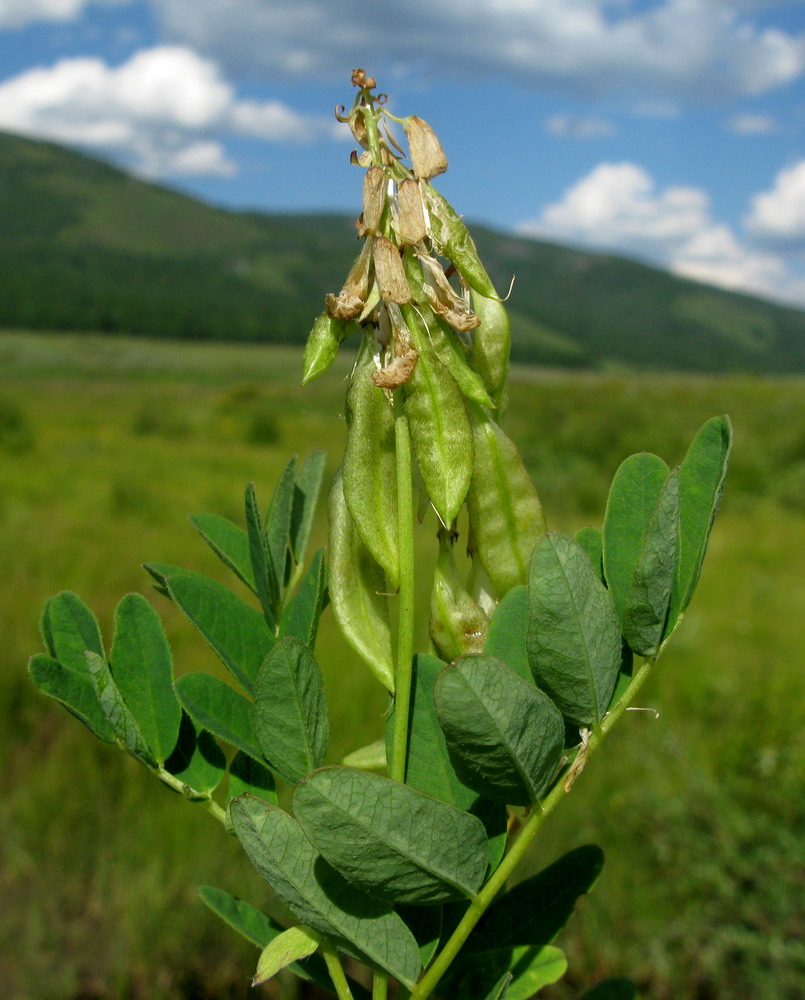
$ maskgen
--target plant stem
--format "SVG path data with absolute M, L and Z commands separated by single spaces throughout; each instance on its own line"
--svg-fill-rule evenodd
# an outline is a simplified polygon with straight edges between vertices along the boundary
M 350 989 L 340 960 L 334 949 L 329 945 L 323 943 L 321 949 L 322 954 L 326 963 L 330 976 L 337 993 L 339 1000 L 353 1000 L 353 996 Z
M 546 819 L 565 796 L 564 774 L 560 774 L 550 792 L 538 807 L 529 816 L 520 833 L 499 866 L 471 903 L 463 918 L 442 950 L 436 957 L 411 994 L 411 1000 L 427 1000 L 446 971 L 465 943 L 471 932 L 485 911 L 505 885 L 509 877 L 529 848 Z M 591 733 L 586 750 L 587 758 L 595 751 L 611 728 L 627 708 L 647 677 L 653 662 L 646 660 L 635 674 L 617 705 Z
M 413 663 L 415 595 L 414 518 L 411 443 L 407 416 L 405 412 L 402 389 L 394 391 L 395 438 L 398 503 L 398 528 L 400 555 L 399 609 L 395 682 L 395 701 L 392 746 L 389 773 L 394 780 L 404 781 L 405 777 Z
M 207 796 L 192 800 L 199 802 L 220 822 L 231 832 L 227 822 L 226 811 L 216 802 L 211 798 Z M 180 780 L 162 768 L 159 768 L 156 772 L 161 781 L 179 793 L 186 797 L 187 786 Z
M 372 1000 L 386 1000 L 388 991 L 388 977 L 381 972 L 375 971 L 373 979 Z

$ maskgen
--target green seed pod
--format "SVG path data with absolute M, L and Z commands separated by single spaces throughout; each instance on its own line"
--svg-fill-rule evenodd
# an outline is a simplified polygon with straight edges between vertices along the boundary
M 444 661 L 449 662 L 469 653 L 480 653 L 483 649 L 489 626 L 488 617 L 460 584 L 452 545 L 447 531 L 440 530 L 439 537 L 440 550 L 436 565 L 430 607 L 430 635 L 437 652 Z
M 444 525 L 448 527 L 459 513 L 469 487 L 473 466 L 473 437 L 462 394 L 455 380 L 436 356 L 419 326 L 418 317 L 413 309 L 404 307 L 404 314 L 410 328 L 419 361 L 409 381 L 405 384 L 406 410 L 417 460 L 424 483 L 436 512 Z
M 511 337 L 508 313 L 502 302 L 496 298 L 488 298 L 474 291 L 472 295 L 473 308 L 481 322 L 474 335 L 473 363 L 489 393 L 497 406 L 502 403 L 508 377 Z
M 302 385 L 306 384 L 328 370 L 337 355 L 340 344 L 355 327 L 354 324 L 333 318 L 324 312 L 316 320 L 305 347 L 304 356 Z
M 467 502 L 472 533 L 478 557 L 501 599 L 512 586 L 527 583 L 530 556 L 536 542 L 546 531 L 544 515 L 535 489 L 514 444 L 484 410 L 470 403 L 469 410 L 473 430 L 474 466 Z
M 331 489 L 328 506 L 329 526 L 329 565 L 328 588 L 334 615 L 346 639 L 389 691 L 394 692 L 394 663 L 392 651 L 390 620 L 385 592 L 386 584 L 383 572 L 362 541 L 353 524 L 344 494 L 342 473 L 339 469 Z
M 466 350 L 455 333 L 438 317 L 432 316 L 433 322 L 428 322 L 428 330 L 433 348 L 438 358 L 454 378 L 462 392 L 467 398 L 486 408 L 494 408 L 495 404 L 487 391 L 480 375 L 470 366 Z
M 348 396 L 350 419 L 343 470 L 344 492 L 352 519 L 364 543 L 385 572 L 393 588 L 399 585 L 399 551 L 397 509 L 397 487 L 395 437 L 393 410 L 386 393 L 371 382 L 371 375 L 375 369 L 371 361 L 354 372 Z
M 489 298 L 497 297 L 497 293 L 493 284 L 481 261 L 467 227 L 446 199 L 428 183 L 425 187 L 425 195 L 431 217 L 431 235 L 439 245 L 441 252 L 449 258 L 470 288 Z M 434 216 L 437 221 L 433 224 Z

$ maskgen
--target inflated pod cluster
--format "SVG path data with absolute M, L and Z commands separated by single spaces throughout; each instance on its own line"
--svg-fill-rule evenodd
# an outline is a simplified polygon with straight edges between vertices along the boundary
M 479 645 L 465 630 L 467 617 L 487 618 L 459 580 L 451 556 L 456 520 L 466 504 L 474 538 L 474 559 L 494 586 L 493 603 L 511 587 L 526 582 L 528 555 L 545 528 L 539 501 L 515 448 L 499 426 L 508 374 L 510 339 L 507 313 L 463 220 L 431 181 L 447 169 L 447 158 L 431 126 L 416 116 L 397 120 L 406 134 L 408 155 L 391 135 L 383 98 L 362 85 L 350 113 L 339 113 L 361 147 L 350 159 L 365 170 L 357 232 L 363 243 L 339 291 L 326 295 L 324 310 L 315 322 L 304 353 L 304 384 L 329 369 L 342 343 L 353 333 L 361 338 L 360 359 L 351 373 L 347 404 L 348 440 L 342 475 L 336 488 L 344 493 L 338 516 L 350 518 L 352 532 L 385 576 L 384 591 L 394 592 L 399 582 L 394 394 L 400 393 L 423 486 L 439 520 L 442 539 L 432 599 L 435 646 L 455 658 Z M 342 604 L 340 592 L 354 592 L 367 577 L 340 549 L 337 564 L 331 568 L 330 587 L 336 608 Z M 377 656 L 365 657 L 390 688 L 387 670 L 378 670 Z M 365 635 L 350 638 L 357 650 L 367 652 Z

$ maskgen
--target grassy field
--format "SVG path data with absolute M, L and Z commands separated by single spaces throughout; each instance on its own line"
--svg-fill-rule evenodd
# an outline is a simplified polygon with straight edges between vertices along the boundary
M 180 801 L 120 752 L 94 741 L 78 723 L 31 688 L 25 669 L 26 658 L 40 648 L 36 621 L 45 598 L 60 589 L 74 589 L 94 608 L 108 636 L 114 604 L 129 589 L 150 594 L 165 619 L 178 671 L 219 668 L 175 611 L 151 590 L 140 563 L 159 559 L 225 578 L 225 572 L 187 523 L 186 514 L 212 510 L 240 521 L 243 486 L 252 479 L 265 501 L 286 458 L 323 446 L 333 472 L 344 440 L 342 370 L 304 389 L 298 388 L 298 351 L 8 333 L 0 335 L 0 660 L 0 824 L 0 975 L 9 1000 L 224 1000 L 256 995 L 248 986 L 256 953 L 207 913 L 194 895 L 196 884 L 212 883 L 264 906 L 269 896 L 238 848 L 205 814 Z M 804 982 L 805 698 L 802 663 L 805 646 L 805 386 L 802 381 L 573 374 L 524 369 L 515 373 L 508 427 L 527 459 L 553 528 L 600 522 L 609 481 L 623 456 L 646 447 L 677 463 L 695 429 L 709 416 L 729 412 L 736 426 L 736 456 L 699 591 L 677 636 L 644 690 L 641 703 L 661 713 L 629 713 L 548 825 L 533 859 L 534 869 L 571 847 L 594 839 L 608 855 L 604 875 L 560 940 L 570 956 L 572 975 L 542 997 L 569 1000 L 602 975 L 631 974 L 655 1000 L 795 1000 Z M 360 665 L 345 679 L 343 666 L 353 661 L 327 616 L 319 650 L 331 699 L 332 760 L 380 734 L 385 706 L 383 694 Z M 261 988 L 265 997 L 280 995 L 274 984 Z

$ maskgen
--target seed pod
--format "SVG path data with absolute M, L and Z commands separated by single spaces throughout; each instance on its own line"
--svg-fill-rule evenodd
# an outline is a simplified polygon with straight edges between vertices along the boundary
M 441 252 L 450 259 L 469 287 L 489 298 L 498 297 L 495 288 L 479 257 L 473 241 L 465 224 L 446 199 L 434 188 L 429 184 L 424 187 L 427 205 L 431 218 L 431 236 L 437 243 Z
M 474 464 L 471 484 L 466 498 L 472 533 L 478 556 L 501 599 L 512 586 L 527 583 L 530 556 L 536 542 L 546 531 L 544 515 L 536 492 L 515 445 L 485 411 L 471 403 L 469 409 L 473 432 Z
M 473 290 L 472 295 L 473 309 L 481 321 L 474 336 L 473 363 L 489 393 L 499 407 L 502 401 L 508 377 L 511 337 L 508 313 L 502 302 L 496 298 L 488 298 Z
M 403 121 L 403 127 L 407 135 L 414 174 L 417 179 L 428 179 L 444 172 L 449 165 L 443 149 L 435 133 L 429 124 L 417 116 L 411 116 Z
M 371 363 L 354 372 L 348 396 L 350 419 L 343 469 L 344 492 L 349 510 L 358 533 L 376 561 L 380 564 L 393 588 L 399 585 L 399 556 L 395 435 L 393 411 L 386 394 L 374 385 L 370 377 L 374 367 Z
M 421 474 L 432 503 L 443 524 L 448 527 L 460 511 L 468 490 L 473 466 L 473 447 L 472 432 L 461 392 L 452 376 L 437 358 L 419 327 L 418 318 L 410 306 L 404 311 L 420 358 L 412 376 L 405 386 L 406 406 L 413 443 Z
M 329 526 L 329 564 L 328 587 L 334 615 L 346 639 L 389 691 L 394 692 L 394 671 L 389 614 L 385 595 L 386 583 L 382 569 L 372 557 L 354 527 L 344 495 L 342 474 L 340 469 L 333 483 L 328 504 Z
M 489 619 L 461 585 L 448 532 L 442 529 L 439 533 L 440 548 L 435 571 L 430 607 L 430 635 L 439 656 L 448 663 L 464 655 L 482 652 L 489 626 Z
M 379 236 L 374 239 L 372 249 L 375 272 L 383 299 L 392 301 L 399 304 L 404 304 L 411 301 L 411 292 L 406 279 L 404 269 L 398 248 L 391 241 L 384 237 Z
M 306 384 L 329 369 L 337 354 L 340 344 L 351 331 L 355 325 L 331 317 L 325 311 L 316 320 L 307 341 L 304 354 L 303 373 L 302 385 Z
M 412 178 L 408 178 L 399 185 L 397 194 L 398 212 L 398 227 L 400 242 L 408 244 L 416 244 L 425 239 L 427 235 L 421 194 L 417 183 Z
M 387 177 L 382 168 L 376 165 L 371 165 L 364 176 L 363 193 L 362 223 L 359 232 L 361 236 L 378 233 L 381 219 L 386 200 Z
M 335 319 L 344 320 L 354 319 L 362 313 L 369 291 L 369 268 L 372 257 L 371 253 L 373 239 L 366 240 L 362 249 L 352 266 L 342 289 L 338 295 L 329 294 L 325 296 L 326 312 Z
M 493 408 L 495 404 L 487 392 L 481 377 L 469 364 L 466 350 L 455 333 L 447 325 L 443 319 L 430 315 L 428 325 L 428 330 L 433 348 L 437 356 L 454 378 L 465 396 L 484 407 Z

